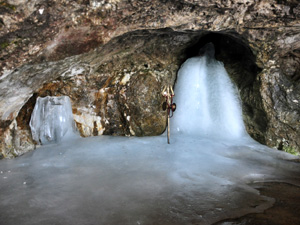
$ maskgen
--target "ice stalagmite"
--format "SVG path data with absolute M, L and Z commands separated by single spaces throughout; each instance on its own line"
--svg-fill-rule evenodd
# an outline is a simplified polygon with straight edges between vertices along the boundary
M 38 97 L 37 101 L 32 114 L 30 122 L 30 125 L 33 139 L 39 143 L 43 144 L 54 143 L 58 142 L 65 136 L 71 136 L 75 130 L 75 126 L 73 118 L 72 109 L 70 100 L 68 96 L 64 96 L 56 97 L 48 96 L 44 98 Z
M 242 117 L 242 113 L 237 89 L 231 81 L 226 71 L 222 62 L 215 60 L 214 55 L 214 45 L 210 43 L 200 50 L 201 56 L 191 58 L 186 61 L 179 70 L 177 82 L 175 86 L 175 101 L 177 104 L 177 110 L 174 116 L 171 126 L 174 134 L 179 133 L 200 136 L 211 137 L 215 137 L 223 139 L 233 139 L 246 135 Z

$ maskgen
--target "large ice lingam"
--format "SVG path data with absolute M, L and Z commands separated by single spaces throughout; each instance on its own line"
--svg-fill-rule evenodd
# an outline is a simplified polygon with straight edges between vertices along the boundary
M 182 66 L 179 71 L 177 81 L 175 88 L 175 101 L 178 106 L 171 125 L 173 129 L 173 133 L 182 133 L 192 135 L 207 137 L 217 137 L 220 139 L 235 139 L 246 135 L 242 115 L 239 96 L 236 87 L 231 81 L 226 71 L 222 62 L 217 61 L 214 57 L 214 44 L 208 43 L 199 51 L 199 56 L 188 59 Z

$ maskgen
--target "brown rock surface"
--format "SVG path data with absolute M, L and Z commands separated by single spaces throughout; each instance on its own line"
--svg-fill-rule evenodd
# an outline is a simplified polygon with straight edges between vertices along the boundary
M 34 148 L 28 130 L 29 117 L 36 97 L 46 95 L 68 95 L 72 99 L 74 116 L 82 136 L 106 134 L 125 135 L 157 135 L 164 131 L 165 119 L 160 108 L 162 100 L 160 94 L 163 85 L 174 84 L 177 70 L 186 58 L 197 55 L 199 47 L 210 41 L 216 45 L 216 58 L 222 61 L 239 89 L 243 103 L 244 120 L 249 134 L 261 142 L 280 149 L 300 151 L 300 83 L 300 3 L 296 0 L 283 1 L 277 0 L 234 0 L 216 1 L 186 0 L 174 1 L 164 0 L 142 1 L 118 0 L 75 0 L 71 1 L 41 0 L 26 1 L 0 1 L 0 4 L 0 139 L 0 152 L 6 157 L 17 155 Z M 21 145 L 12 140 L 23 140 Z

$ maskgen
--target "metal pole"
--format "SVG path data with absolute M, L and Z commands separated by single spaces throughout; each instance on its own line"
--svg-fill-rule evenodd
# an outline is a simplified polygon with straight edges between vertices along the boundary
M 172 115 L 175 110 L 176 106 L 174 102 L 175 108 L 173 108 L 173 103 L 172 99 L 174 95 L 174 93 L 172 87 L 173 86 L 165 86 L 162 92 L 162 95 L 166 98 L 166 102 L 163 105 L 163 110 L 166 110 L 167 112 L 167 143 L 170 144 L 170 117 L 171 117 L 170 113 L 172 110 Z
M 168 144 L 170 144 L 170 118 L 168 114 L 167 119 L 168 117 L 167 122 L 168 129 L 167 132 L 168 140 Z

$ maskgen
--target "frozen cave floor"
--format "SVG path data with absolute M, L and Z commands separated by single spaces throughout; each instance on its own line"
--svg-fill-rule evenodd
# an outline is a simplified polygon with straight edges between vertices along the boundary
M 300 164 L 296 162 L 300 158 L 261 145 L 247 137 L 233 141 L 229 141 L 187 136 L 172 136 L 170 146 L 166 142 L 166 137 L 162 135 L 158 137 L 117 137 L 105 136 L 89 138 L 75 138 L 67 140 L 62 143 L 43 146 L 16 159 L 0 161 L 0 225 L 10 225 L 14 224 L 26 225 L 49 224 L 62 225 L 96 225 L 100 224 L 115 225 L 150 224 L 161 225 L 206 224 L 255 224 L 246 222 L 252 220 L 241 216 L 262 215 L 278 206 L 277 196 L 284 196 L 286 191 L 295 193 L 293 202 L 297 202 L 293 207 L 299 210 Z M 269 194 L 263 190 L 273 190 L 273 194 Z M 229 220 L 240 216 L 240 220 Z M 260 224 L 274 224 L 272 223 L 256 223 Z M 296 221 L 300 220 L 294 215 Z
M 215 225 L 293 225 L 300 224 L 300 214 L 299 216 L 300 208 L 300 187 L 293 185 L 285 183 L 276 183 L 269 182 L 265 183 L 258 183 L 252 186 L 260 191 L 260 194 L 266 196 L 274 198 L 275 202 L 273 206 L 262 213 L 249 214 L 239 218 L 221 221 L 214 224 Z

